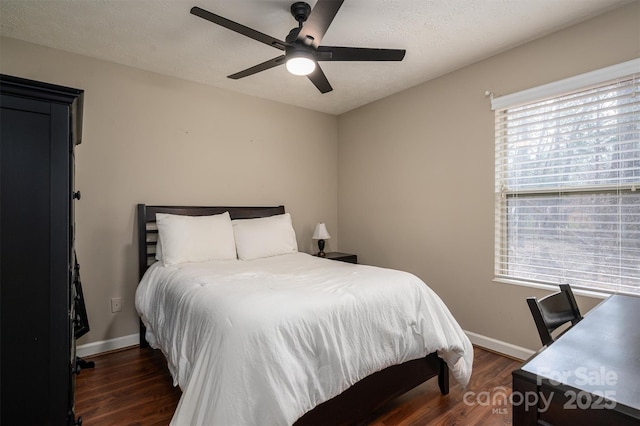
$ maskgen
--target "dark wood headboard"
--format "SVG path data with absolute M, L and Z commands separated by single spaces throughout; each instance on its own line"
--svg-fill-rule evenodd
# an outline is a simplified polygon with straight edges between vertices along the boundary
M 137 211 L 138 235 L 139 280 L 141 279 L 149 266 L 155 262 L 156 245 L 158 234 L 156 223 L 156 213 L 164 213 L 180 215 L 199 216 L 219 214 L 229 211 L 231 219 L 246 219 L 273 216 L 279 214 L 284 214 L 285 210 L 284 206 L 261 207 L 235 207 L 213 206 L 151 206 L 143 204 L 137 204 Z

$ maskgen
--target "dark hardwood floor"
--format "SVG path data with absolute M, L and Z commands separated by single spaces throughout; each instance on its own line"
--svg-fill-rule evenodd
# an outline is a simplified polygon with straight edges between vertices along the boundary
M 174 387 L 163 356 L 159 351 L 135 347 L 85 359 L 95 361 L 95 368 L 83 370 L 77 378 L 76 397 L 76 416 L 82 416 L 84 426 L 113 425 L 168 425 L 182 392 Z M 426 382 L 373 413 L 369 424 L 373 426 L 420 425 L 511 425 L 511 406 L 507 403 L 511 390 L 511 371 L 519 366 L 519 362 L 476 347 L 474 358 L 474 367 L 471 382 L 465 390 L 451 378 L 450 395 L 441 396 L 435 379 Z

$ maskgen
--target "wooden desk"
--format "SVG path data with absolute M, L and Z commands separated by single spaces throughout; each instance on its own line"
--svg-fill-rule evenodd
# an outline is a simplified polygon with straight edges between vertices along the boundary
M 550 345 L 542 349 L 519 369 L 513 372 L 513 424 L 517 426 L 545 424 L 558 425 L 640 425 L 640 297 L 614 295 L 605 300 L 589 312 L 581 321 Z

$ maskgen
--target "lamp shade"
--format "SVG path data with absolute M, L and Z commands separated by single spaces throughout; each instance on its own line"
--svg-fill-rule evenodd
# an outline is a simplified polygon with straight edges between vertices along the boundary
M 317 223 L 315 229 L 314 233 L 312 237 L 314 239 L 329 239 L 330 237 L 325 224 L 323 223 Z

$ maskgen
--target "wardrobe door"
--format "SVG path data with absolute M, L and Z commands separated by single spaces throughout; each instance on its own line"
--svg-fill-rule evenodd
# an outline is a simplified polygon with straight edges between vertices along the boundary
M 70 165 L 69 106 L 2 94 L 0 105 L 0 303 L 1 356 L 0 363 L 1 393 L 0 424 L 62 425 L 68 423 L 69 409 L 70 337 L 69 330 L 69 213 L 69 169 Z

